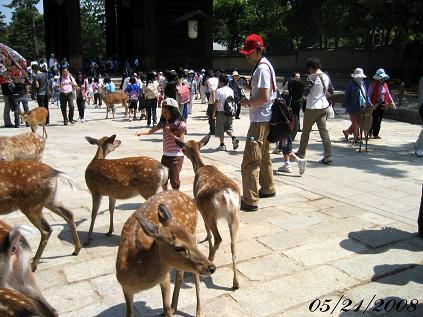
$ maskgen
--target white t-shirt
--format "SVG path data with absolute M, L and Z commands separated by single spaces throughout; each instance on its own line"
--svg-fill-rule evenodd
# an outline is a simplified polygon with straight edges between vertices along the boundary
M 259 88 L 266 88 L 270 90 L 270 100 L 261 106 L 249 108 L 249 116 L 251 122 L 269 122 L 271 119 L 272 110 L 271 109 L 273 102 L 277 98 L 276 87 L 276 78 L 274 70 L 270 63 L 267 59 L 263 57 L 260 62 L 260 63 L 254 72 L 251 79 L 251 84 L 252 88 L 251 93 L 251 98 L 257 97 L 259 93 Z M 274 83 L 272 86 L 272 77 Z
M 319 76 L 317 74 L 313 74 L 311 78 L 316 77 L 314 86 L 310 89 L 310 92 L 307 97 L 307 101 L 306 106 L 307 109 L 323 109 L 328 107 L 329 103 L 324 95 L 323 85 L 321 81 Z M 330 83 L 330 79 L 329 76 L 324 73 L 321 73 L 326 89 L 328 88 Z
M 210 77 L 206 82 L 208 89 L 209 93 L 212 94 L 212 91 L 216 91 L 218 87 L 218 85 L 219 79 L 216 77 Z M 209 97 L 209 104 L 213 104 L 214 102 L 211 97 L 210 99 Z
M 215 102 L 219 102 L 217 110 L 223 112 L 224 110 L 224 105 L 226 98 L 230 96 L 234 97 L 234 93 L 232 89 L 230 87 L 226 86 L 219 88 L 216 91 L 216 93 Z

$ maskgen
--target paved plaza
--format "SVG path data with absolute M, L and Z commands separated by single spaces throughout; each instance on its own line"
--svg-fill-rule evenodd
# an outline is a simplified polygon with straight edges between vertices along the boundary
M 214 259 L 218 269 L 211 277 L 202 277 L 201 296 L 204 316 L 252 317 L 347 316 L 423 316 L 423 239 L 416 236 L 416 223 L 420 202 L 423 171 L 423 159 L 415 156 L 413 147 L 422 126 L 387 120 L 382 123 L 381 140 L 370 140 L 368 153 L 359 153 L 352 148 L 352 144 L 342 140 L 342 131 L 350 125 L 345 114 L 328 121 L 335 161 L 329 166 L 318 164 L 323 148 L 316 126 L 310 135 L 307 170 L 301 178 L 294 162 L 292 175 L 276 172 L 282 164 L 282 156 L 272 154 L 277 197 L 260 200 L 259 211 L 251 213 L 241 212 L 241 223 L 238 235 L 237 260 L 241 288 L 233 292 L 229 232 L 225 222 L 218 223 L 224 240 Z M 64 317 L 91 316 L 112 317 L 125 316 L 125 303 L 121 288 L 115 277 L 115 263 L 121 230 L 127 218 L 143 201 L 142 196 L 118 201 L 114 217 L 115 231 L 111 238 L 105 237 L 109 224 L 108 199 L 104 197 L 95 224 L 92 244 L 73 257 L 73 245 L 69 229 L 62 218 L 45 210 L 46 218 L 54 230 L 45 249 L 36 273 L 37 280 L 47 300 Z M 70 175 L 76 182 L 78 191 L 73 192 L 65 182 L 59 182 L 59 199 L 74 213 L 81 241 L 85 240 L 90 225 L 91 196 L 85 183 L 84 171 L 97 149 L 85 140 L 84 136 L 99 137 L 115 134 L 122 143 L 108 158 L 144 155 L 160 160 L 162 153 L 161 133 L 137 139 L 134 135 L 137 130 L 145 127 L 145 121 L 127 122 L 118 107 L 116 118 L 105 120 L 105 110 L 87 106 L 86 117 L 88 123 L 63 126 L 60 110 L 51 104 L 52 124 L 47 127 L 49 137 L 43 158 L 44 162 Z M 239 149 L 233 152 L 227 138 L 227 152 L 216 152 L 220 141 L 214 137 L 202 151 L 205 162 L 216 166 L 241 186 L 241 161 L 249 122 L 247 112 L 243 109 L 242 120 L 234 120 L 234 132 L 241 140 Z M 135 296 L 136 316 L 158 316 L 162 311 L 162 300 L 159 286 Z M 187 124 L 188 132 L 186 139 L 200 140 L 208 131 L 205 106 L 196 102 Z M 191 274 L 186 274 L 180 295 L 178 316 L 195 316 L 195 288 Z M 191 161 L 185 159 L 181 177 L 181 190 L 191 195 L 194 176 Z M 1 217 L 11 224 L 30 224 L 20 211 Z M 0 129 L 0 135 L 12 135 L 29 131 L 23 127 L 19 129 Z M 202 240 L 205 236 L 204 224 L 200 216 L 197 239 Z M 30 238 L 33 251 L 38 247 L 39 235 L 38 231 Z M 208 255 L 207 242 L 199 247 Z M 298 147 L 299 134 L 293 146 Z M 32 100 L 29 107 L 36 107 Z

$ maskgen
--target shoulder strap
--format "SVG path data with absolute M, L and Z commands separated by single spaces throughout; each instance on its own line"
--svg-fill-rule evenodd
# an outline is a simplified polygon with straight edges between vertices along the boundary
M 271 68 L 269 64 L 265 62 L 261 62 L 257 65 L 256 70 L 260 64 L 264 64 L 268 66 L 269 67 L 270 75 L 271 75 L 272 89 L 273 92 L 277 92 L 276 89 L 273 77 L 273 73 Z
M 326 95 L 327 89 L 327 88 L 324 81 L 323 76 L 322 74 L 318 74 L 318 76 L 320 79 L 322 83 L 324 95 Z
M 353 80 L 354 84 L 358 86 L 360 90 L 361 93 L 366 100 L 367 100 L 367 92 L 365 88 L 364 93 L 362 87 L 362 86 L 358 84 L 358 83 Z

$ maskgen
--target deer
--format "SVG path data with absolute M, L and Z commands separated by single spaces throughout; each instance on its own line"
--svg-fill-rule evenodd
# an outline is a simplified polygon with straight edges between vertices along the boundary
M 124 106 L 125 112 L 125 116 L 124 116 L 126 119 L 128 112 L 128 98 L 129 98 L 127 93 L 122 91 L 110 92 L 108 93 L 104 91 L 103 87 L 99 87 L 99 95 L 101 99 L 106 105 L 106 119 L 108 119 L 108 114 L 110 109 L 111 110 L 113 118 L 115 118 L 115 112 L 114 105 L 117 104 L 121 104 L 123 108 Z
M 368 137 L 370 129 L 371 129 L 373 120 L 372 115 L 373 112 L 376 107 L 376 105 L 372 105 L 367 107 L 361 108 L 358 114 L 358 133 L 360 137 L 359 144 L 359 152 L 361 152 L 362 141 L 363 133 L 364 131 L 365 141 L 365 150 L 367 153 L 367 149 L 368 141 L 369 137 Z
M 126 303 L 126 317 L 134 317 L 133 299 L 134 294 L 151 288 L 160 283 L 163 301 L 164 316 L 171 317 L 177 310 L 179 293 L 183 280 L 184 272 L 193 272 L 195 279 L 196 295 L 197 299 L 196 316 L 202 316 L 200 297 L 200 275 L 209 275 L 214 273 L 216 269 L 215 265 L 204 255 L 198 249 L 195 234 L 197 219 L 197 208 L 189 196 L 179 191 L 170 190 L 161 192 L 151 197 L 128 218 L 122 230 L 120 243 L 117 256 L 116 267 L 116 275 L 123 291 Z M 176 277 L 172 301 L 170 304 L 170 278 L 169 273 L 172 268 L 176 268 Z
M 37 134 L 33 132 L 27 132 L 29 133 L 20 134 L 12 137 L 0 136 L 0 161 L 19 161 L 26 160 L 41 161 L 44 149 L 45 149 L 45 139 Z
M 57 311 L 45 300 L 37 284 L 34 273 L 32 271 L 30 265 L 31 249 L 26 239 L 21 233 L 23 226 L 10 227 L 6 222 L 0 220 L 0 316 L 35 316 L 58 317 Z
M 210 139 L 210 135 L 206 135 L 202 140 L 198 142 L 191 140 L 186 143 L 176 139 L 176 143 L 181 147 L 184 154 L 191 160 L 195 175 L 193 190 L 195 201 L 203 218 L 208 237 L 203 241 L 208 241 L 209 247 L 209 260 L 213 261 L 216 253 L 222 241 L 217 225 L 217 220 L 224 217 L 228 223 L 231 240 L 231 250 L 234 276 L 233 277 L 233 289 L 238 289 L 239 285 L 236 266 L 236 237 L 240 220 L 240 189 L 236 183 L 221 172 L 215 166 L 209 165 L 205 165 L 200 154 L 200 149 L 207 144 Z M 212 245 L 211 234 L 213 233 L 214 243 Z
M 113 223 L 113 215 L 116 202 L 117 199 L 128 199 L 140 195 L 145 199 L 147 199 L 155 194 L 161 189 L 165 189 L 168 179 L 168 169 L 155 159 L 146 156 L 130 157 L 119 159 L 105 159 L 108 154 L 120 146 L 121 141 L 116 139 L 116 134 L 109 137 L 105 136 L 99 139 L 97 139 L 87 136 L 86 139 L 91 145 L 97 145 L 97 151 L 93 159 L 88 165 L 85 172 L 85 178 L 87 186 L 92 196 L 92 205 L 91 224 L 87 238 L 84 244 L 87 246 L 90 243 L 95 221 L 103 195 L 109 197 L 110 226 L 106 236 L 111 236 L 114 230 Z
M 81 247 L 72 212 L 59 203 L 56 198 L 57 188 L 57 178 L 62 177 L 68 182 L 72 189 L 75 189 L 75 185 L 72 179 L 68 175 L 49 166 L 43 163 L 34 161 L 7 161 L 0 163 L 0 215 L 8 214 L 19 209 L 39 231 L 41 235 L 41 239 L 34 258 L 31 265 L 33 271 L 35 271 L 52 231 L 50 226 L 44 217 L 42 211 L 44 207 L 63 218 L 69 226 L 75 247 L 73 255 L 78 255 Z
M 48 111 L 46 108 L 42 107 L 38 107 L 33 109 L 28 112 L 24 112 L 19 114 L 23 122 L 26 122 L 31 128 L 32 132 L 36 133 L 35 132 L 40 124 L 43 128 L 43 137 L 47 138 L 46 125 L 48 115 Z

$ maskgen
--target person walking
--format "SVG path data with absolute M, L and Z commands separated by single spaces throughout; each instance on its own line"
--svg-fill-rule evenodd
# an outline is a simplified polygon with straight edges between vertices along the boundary
M 259 198 L 273 197 L 276 193 L 273 176 L 273 170 L 269 152 L 269 142 L 267 139 L 270 129 L 269 123 L 272 113 L 272 105 L 277 96 L 276 85 L 276 77 L 273 67 L 264 55 L 266 51 L 262 38 L 258 35 L 254 34 L 250 34 L 245 39 L 243 48 L 240 52 L 244 55 L 248 63 L 254 66 L 251 77 L 251 90 L 250 99 L 244 98 L 241 101 L 241 106 L 249 108 L 250 125 L 248 130 L 241 168 L 242 178 L 243 195 L 241 201 L 241 209 L 245 211 L 257 211 Z
M 362 68 L 356 68 L 351 76 L 353 78 L 348 83 L 346 89 L 343 103 L 343 107 L 346 108 L 346 111 L 349 115 L 351 123 L 350 127 L 346 130 L 342 131 L 346 140 L 349 141 L 349 135 L 353 134 L 354 138 L 354 142 L 358 142 L 360 137 L 358 134 L 358 114 L 360 110 L 370 103 L 367 94 L 367 88 L 364 82 L 365 75 Z
M 50 81 L 48 77 L 48 73 L 46 68 L 40 69 L 40 67 L 36 65 L 35 68 L 34 84 L 36 92 L 36 96 L 37 102 L 39 107 L 43 107 L 47 109 L 47 113 L 48 113 L 46 121 L 46 124 L 49 124 L 49 111 L 48 106 L 50 86 L 51 85 Z
M 143 92 L 145 96 L 146 100 L 147 118 L 147 125 L 150 126 L 152 122 L 154 126 L 156 125 L 157 121 L 157 116 L 156 112 L 157 108 L 157 103 L 159 92 L 159 84 L 155 79 L 155 78 L 154 74 L 150 72 L 151 73 L 147 73 L 147 79 L 146 84 L 143 88 Z
M 138 101 L 140 93 L 140 86 L 136 78 L 132 75 L 129 80 L 129 83 L 126 88 L 126 92 L 128 93 L 129 107 L 129 119 L 130 123 L 132 121 L 131 114 L 133 114 L 133 118 L 135 121 L 136 117 L 136 114 Z
M 3 82 L 5 83 L 1 83 L 1 87 L 2 93 L 4 97 L 4 104 L 3 115 L 4 125 L 7 129 L 13 127 L 13 125 L 11 121 L 10 114 L 11 111 L 13 106 L 12 95 L 13 94 L 12 87 L 13 85 L 9 82 Z
M 369 137 L 373 137 L 375 139 L 382 139 L 379 135 L 381 124 L 385 110 L 387 110 L 389 105 L 391 105 L 395 111 L 396 106 L 389 91 L 388 87 L 385 81 L 389 79 L 389 76 L 386 74 L 384 69 L 380 68 L 376 72 L 372 79 L 376 80 L 371 84 L 369 86 L 367 95 L 368 95 L 371 101 L 372 105 L 376 105 L 376 107 L 372 114 L 373 120 L 372 126 L 369 132 Z
M 236 114 L 235 115 L 235 119 L 240 119 L 240 114 L 241 108 L 240 101 L 242 97 L 242 89 L 239 87 L 238 82 L 240 78 L 240 76 L 238 72 L 237 71 L 233 71 L 232 74 L 232 79 L 229 83 L 229 87 L 233 90 L 234 94 L 234 99 L 237 106 Z
M 88 96 L 89 91 L 88 88 L 88 83 L 84 76 L 82 72 L 78 72 L 76 80 L 77 87 L 76 88 L 76 100 L 79 116 L 79 120 L 81 123 L 85 123 L 84 115 L 85 113 L 85 102 Z
M 330 79 L 328 75 L 321 70 L 321 63 L 319 59 L 315 58 L 309 58 L 306 63 L 306 67 L 310 74 L 307 79 L 305 86 L 304 94 L 307 98 L 306 107 L 303 120 L 303 126 L 299 149 L 296 154 L 301 158 L 305 158 L 307 146 L 309 141 L 309 137 L 313 124 L 316 123 L 323 143 L 324 151 L 324 155 L 319 161 L 320 163 L 325 164 L 332 162 L 331 143 L 329 133 L 326 127 L 326 123 L 329 112 L 329 103 L 326 97 L 326 93 L 330 83 Z
M 74 124 L 73 118 L 74 114 L 74 106 L 73 93 L 73 89 L 77 87 L 75 80 L 69 72 L 67 68 L 63 68 L 61 73 L 61 77 L 59 78 L 57 86 L 60 92 L 60 105 L 62 114 L 64 121 L 64 125 L 68 125 L 68 121 L 69 123 Z M 66 112 L 68 106 L 69 110 L 69 117 Z
M 214 107 L 214 103 L 216 91 L 218 87 L 218 78 L 217 78 L 212 70 L 208 70 L 205 74 L 206 82 L 205 82 L 209 96 L 208 97 L 208 104 L 207 111 L 206 111 L 208 119 L 209 127 L 209 134 L 211 135 L 215 135 L 216 120 L 213 116 Z

